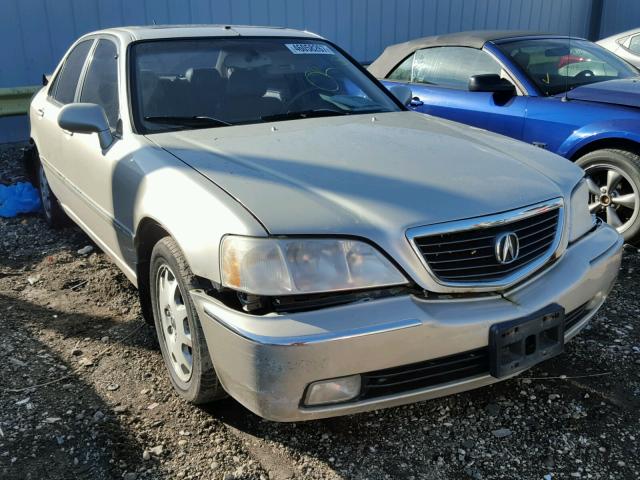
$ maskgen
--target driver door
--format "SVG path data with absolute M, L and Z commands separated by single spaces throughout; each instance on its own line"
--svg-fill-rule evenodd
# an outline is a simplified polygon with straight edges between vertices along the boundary
M 409 83 L 414 95 L 410 107 L 417 111 L 489 130 L 518 139 L 522 138 L 527 101 L 528 97 L 518 94 L 506 100 L 490 92 L 472 92 L 468 90 L 469 77 L 473 75 L 486 74 L 498 74 L 508 79 L 506 73 L 495 59 L 485 51 L 466 47 L 433 47 L 419 50 L 409 57 L 388 76 L 387 85 L 396 80 L 409 78 Z

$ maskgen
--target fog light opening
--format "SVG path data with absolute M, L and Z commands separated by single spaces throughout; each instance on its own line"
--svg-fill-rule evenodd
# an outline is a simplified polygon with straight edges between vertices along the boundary
M 353 375 L 351 376 L 331 379 L 315 382 L 308 386 L 304 401 L 304 406 L 314 406 L 339 403 L 351 400 L 359 396 L 361 389 L 361 379 L 360 375 Z
M 599 292 L 590 300 L 586 306 L 586 309 L 590 311 L 597 307 L 599 305 L 603 303 L 606 298 L 606 293 L 602 292 Z

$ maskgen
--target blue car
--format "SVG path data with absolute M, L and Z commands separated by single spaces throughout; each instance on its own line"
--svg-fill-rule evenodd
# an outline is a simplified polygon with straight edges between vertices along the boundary
M 477 31 L 423 38 L 388 47 L 367 69 L 389 88 L 400 83 L 410 86 L 412 98 L 409 106 L 418 111 L 497 132 L 548 150 L 573 161 L 585 170 L 590 190 L 589 210 L 616 228 L 628 242 L 640 244 L 640 71 L 596 44 L 579 38 L 508 31 Z

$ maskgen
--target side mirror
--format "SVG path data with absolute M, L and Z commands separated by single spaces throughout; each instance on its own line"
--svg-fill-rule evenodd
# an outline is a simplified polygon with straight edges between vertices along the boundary
M 515 87 L 512 83 L 496 74 L 483 74 L 479 75 L 474 75 L 469 78 L 468 86 L 468 90 L 474 92 L 487 92 L 507 94 L 512 96 L 516 95 L 516 91 Z
M 44 74 L 43 72 L 41 81 L 43 86 L 47 86 L 50 82 L 51 78 L 51 74 Z
M 404 85 L 394 85 L 390 87 L 389 86 L 389 90 L 404 106 L 408 106 L 410 104 L 412 97 L 412 92 L 410 88 Z
M 62 108 L 58 116 L 58 125 L 63 129 L 71 132 L 88 134 L 97 132 L 101 148 L 104 150 L 110 146 L 113 141 L 113 137 L 103 108 L 97 104 L 85 103 L 71 103 Z

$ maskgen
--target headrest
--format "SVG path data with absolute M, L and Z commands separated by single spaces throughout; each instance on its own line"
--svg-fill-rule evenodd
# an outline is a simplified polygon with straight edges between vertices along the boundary
M 266 91 L 265 83 L 259 78 L 259 74 L 254 71 L 239 69 L 234 69 L 227 82 L 227 94 L 234 96 L 263 96 Z
M 190 83 L 194 84 L 198 84 L 207 83 L 211 85 L 218 84 L 222 81 L 221 77 L 218 71 L 212 68 L 189 68 L 185 73 L 185 77 Z
M 158 82 L 158 78 L 154 71 L 147 70 L 141 70 L 138 77 L 142 86 L 144 90 L 154 88 Z
M 520 51 L 514 55 L 513 56 L 514 61 L 523 67 L 527 67 L 529 64 L 530 59 L 530 55 L 528 53 Z
M 237 69 L 246 69 L 257 68 L 271 65 L 271 59 L 264 55 L 248 53 L 237 54 L 235 53 L 231 53 L 226 56 L 224 62 L 225 67 Z

